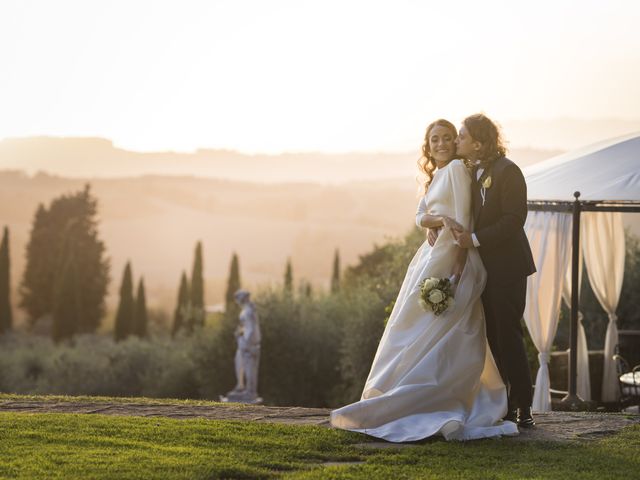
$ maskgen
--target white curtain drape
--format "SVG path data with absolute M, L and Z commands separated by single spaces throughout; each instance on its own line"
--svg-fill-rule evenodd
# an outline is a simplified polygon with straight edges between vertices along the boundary
M 618 212 L 583 212 L 582 219 L 583 253 L 589 281 L 596 297 L 609 317 L 605 340 L 603 380 L 602 389 L 602 400 L 610 402 L 617 400 L 619 395 L 618 382 L 615 364 L 613 360 L 614 348 L 618 342 L 618 335 L 616 311 L 620 295 L 624 273 L 625 251 L 625 241 L 622 214 Z
M 584 326 L 582 322 L 583 318 L 583 314 L 578 310 L 578 325 L 577 348 L 577 395 L 584 400 L 591 400 L 591 391 L 588 348 Z M 572 272 L 572 263 L 569 259 L 562 295 L 563 300 L 569 309 L 571 308 Z M 580 249 L 579 260 L 578 285 L 578 300 L 581 289 L 583 269 L 583 255 Z M 583 243 L 581 234 L 581 244 Z
M 532 409 L 537 412 L 551 411 L 550 383 L 548 366 L 552 344 L 556 334 L 562 291 L 568 263 L 571 256 L 571 234 L 572 214 L 549 212 L 529 212 L 525 228 L 531 247 L 537 269 L 537 273 L 528 278 L 527 299 L 524 318 L 532 339 L 539 352 L 538 356 L 540 365 L 536 378 Z

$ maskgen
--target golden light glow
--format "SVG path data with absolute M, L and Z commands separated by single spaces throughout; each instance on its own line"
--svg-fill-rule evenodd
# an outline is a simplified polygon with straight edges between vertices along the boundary
M 397 1 L 183 1 L 179 2 L 133 1 L 94 2 L 63 0 L 54 2 L 12 0 L 0 4 L 0 61 L 4 67 L 0 80 L 0 138 L 31 135 L 96 136 L 112 139 L 118 146 L 135 150 L 192 150 L 198 148 L 229 148 L 247 152 L 384 150 L 413 151 L 426 123 L 441 115 L 458 122 L 466 115 L 481 110 L 509 125 L 509 121 L 566 117 L 581 119 L 615 118 L 637 120 L 640 112 L 640 36 L 637 32 L 640 3 L 632 0 L 507 2 L 498 0 L 443 2 L 403 0 Z M 541 136 L 529 137 L 517 135 L 519 144 L 566 148 Z

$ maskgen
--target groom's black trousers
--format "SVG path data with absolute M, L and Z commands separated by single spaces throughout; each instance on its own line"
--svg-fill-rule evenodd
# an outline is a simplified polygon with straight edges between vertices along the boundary
M 489 274 L 482 298 L 486 321 L 487 336 L 490 348 L 502 378 L 507 388 L 510 409 L 517 408 L 528 408 L 532 403 L 532 382 L 524 342 L 521 321 L 525 309 L 527 278 L 523 277 L 506 279 L 500 276 L 496 279 Z

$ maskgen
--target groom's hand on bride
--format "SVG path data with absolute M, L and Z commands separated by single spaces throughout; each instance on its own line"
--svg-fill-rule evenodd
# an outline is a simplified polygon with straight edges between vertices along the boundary
M 443 228 L 449 228 L 455 236 L 457 232 L 461 232 L 464 231 L 464 227 L 455 220 L 447 216 L 443 216 L 442 219 Z M 439 235 L 441 228 L 427 228 L 427 239 L 430 246 L 434 246 L 435 243 Z
M 464 227 L 455 220 L 449 217 L 444 216 L 446 217 L 442 217 L 443 226 L 450 229 L 455 232 L 455 231 L 459 231 L 459 232 L 464 230 Z
M 462 231 L 452 230 L 452 232 L 457 244 L 461 247 L 466 249 L 471 248 L 474 246 L 472 238 L 471 233 L 463 229 Z

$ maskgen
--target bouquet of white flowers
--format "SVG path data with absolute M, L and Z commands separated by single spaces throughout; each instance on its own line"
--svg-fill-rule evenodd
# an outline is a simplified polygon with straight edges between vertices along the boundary
M 420 286 L 420 298 L 419 302 L 424 309 L 433 311 L 435 315 L 440 315 L 448 308 L 454 305 L 452 282 L 449 278 L 439 278 L 431 277 L 423 280 Z

